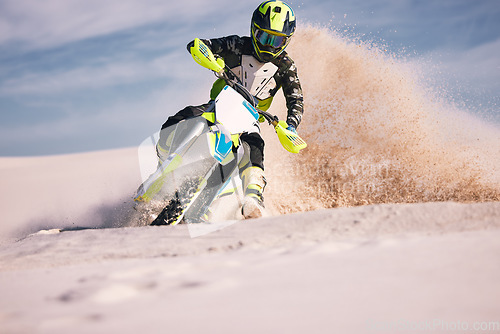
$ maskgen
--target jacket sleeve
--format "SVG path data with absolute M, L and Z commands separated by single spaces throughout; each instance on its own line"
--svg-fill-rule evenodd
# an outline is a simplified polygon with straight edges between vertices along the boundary
M 297 73 L 297 69 L 293 60 L 286 55 L 283 60 L 282 77 L 281 75 L 282 80 L 281 84 L 285 98 L 288 112 L 287 113 L 287 123 L 297 128 L 301 121 L 304 110 L 303 99 L 303 94 L 299 78 Z
M 241 55 L 241 50 L 243 46 L 243 41 L 240 36 L 234 35 L 230 36 L 212 39 L 201 39 L 210 49 L 213 53 L 222 57 L 225 57 L 233 55 Z M 187 49 L 190 53 L 190 48 L 194 45 L 194 41 L 188 42 Z

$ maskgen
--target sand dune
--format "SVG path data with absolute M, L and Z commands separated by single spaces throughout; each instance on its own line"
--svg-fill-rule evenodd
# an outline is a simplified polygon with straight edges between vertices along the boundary
M 76 230 L 78 231 L 43 230 L 3 247 L 1 256 L 4 270 L 53 267 L 98 262 L 116 259 L 187 256 L 225 252 L 241 249 L 250 250 L 267 250 L 277 248 L 292 248 L 329 242 L 333 243 L 359 239 L 388 238 L 409 234 L 439 235 L 449 233 L 490 230 L 494 231 L 500 228 L 500 203 L 463 204 L 453 203 L 427 203 L 419 204 L 379 205 L 351 208 L 332 209 L 239 222 L 211 234 L 192 239 L 186 225 L 162 227 L 134 227 Z
M 317 211 L 241 222 L 199 238 L 190 238 L 186 225 L 171 227 L 133 227 L 38 233 L 0 248 L 0 294 L 0 317 L 4 333 L 61 333 L 158 332 L 277 333 L 329 332 L 362 333 L 377 331 L 390 333 L 403 332 L 417 326 L 430 326 L 434 332 L 446 332 L 453 326 L 498 326 L 499 296 L 500 203 L 469 204 L 443 203 L 403 205 L 382 205 Z
M 140 177 L 137 165 L 136 149 L 122 150 L 39 158 L 2 158 L 2 182 L 13 196 L 5 196 L 2 202 L 2 242 L 0 246 L 0 322 L 2 333 L 120 333 L 157 332 L 277 333 L 330 332 L 357 333 L 378 332 L 395 333 L 422 328 L 444 333 L 456 327 L 498 326 L 499 302 L 500 202 L 462 204 L 451 202 L 408 204 L 384 204 L 320 210 L 268 217 L 249 221 L 230 221 L 212 225 L 218 231 L 193 238 L 194 229 L 185 225 L 166 227 L 135 226 L 129 219 L 130 199 Z M 19 184 L 29 184 L 31 188 L 19 188 Z M 28 172 L 37 166 L 37 174 Z M 24 205 L 16 206 L 20 197 Z

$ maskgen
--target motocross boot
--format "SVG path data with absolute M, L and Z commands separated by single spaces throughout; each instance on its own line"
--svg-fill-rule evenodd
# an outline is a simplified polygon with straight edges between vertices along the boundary
M 261 168 L 257 167 L 248 167 L 243 171 L 241 175 L 243 183 L 245 194 L 243 201 L 241 212 L 245 219 L 256 218 L 263 216 L 264 210 L 263 196 L 262 194 L 267 183 L 264 176 L 264 172 Z

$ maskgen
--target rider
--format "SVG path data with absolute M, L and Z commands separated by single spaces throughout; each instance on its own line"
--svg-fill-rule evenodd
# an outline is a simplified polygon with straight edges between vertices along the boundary
M 236 35 L 203 41 L 215 55 L 223 58 L 226 64 L 240 79 L 249 90 L 258 100 L 258 109 L 267 110 L 271 104 L 273 97 L 281 87 L 286 100 L 288 129 L 294 132 L 301 121 L 303 110 L 303 96 L 295 64 L 285 50 L 295 30 L 296 24 L 295 14 L 289 5 L 281 1 L 265 1 L 254 11 L 251 22 L 251 37 L 241 37 Z M 243 133 L 241 137 L 247 157 L 246 163 L 240 164 L 240 174 L 245 192 L 245 196 L 242 207 L 242 213 L 245 218 L 261 217 L 263 210 L 263 192 L 266 184 L 263 161 L 264 155 L 264 142 L 259 132 Z M 188 106 L 169 118 L 162 126 L 162 130 L 188 118 L 199 116 L 211 107 L 215 99 L 225 85 L 224 80 L 218 79 L 213 85 L 210 94 L 211 102 L 200 106 Z M 157 153 L 161 161 L 165 160 L 169 145 L 167 131 L 161 131 L 159 140 L 157 144 Z M 194 42 L 188 43 L 188 52 Z M 259 121 L 264 121 L 262 116 Z

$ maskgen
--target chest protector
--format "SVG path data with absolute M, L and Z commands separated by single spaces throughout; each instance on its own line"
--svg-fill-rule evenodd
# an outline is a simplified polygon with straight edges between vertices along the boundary
M 269 92 L 277 86 L 274 76 L 278 70 L 277 66 L 269 62 L 265 63 L 260 62 L 252 56 L 246 55 L 242 55 L 241 66 L 231 69 L 241 80 L 243 86 L 249 90 L 251 94 L 257 98 L 258 100 L 263 102 L 269 99 L 269 105 L 273 96 Z M 262 106 L 260 102 L 258 106 Z

